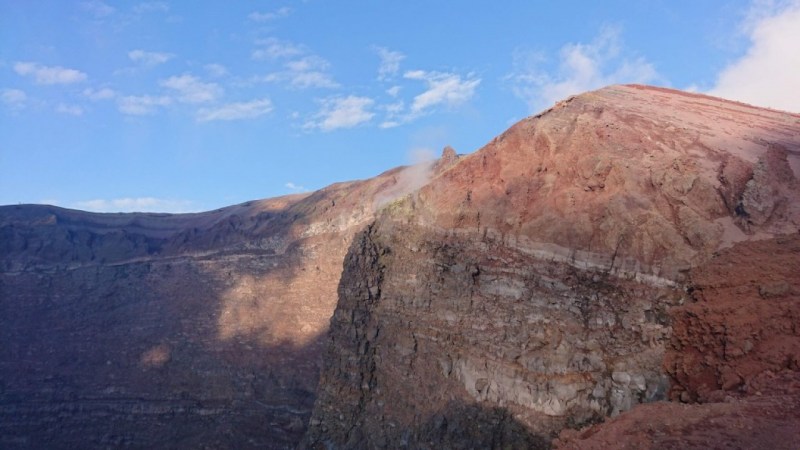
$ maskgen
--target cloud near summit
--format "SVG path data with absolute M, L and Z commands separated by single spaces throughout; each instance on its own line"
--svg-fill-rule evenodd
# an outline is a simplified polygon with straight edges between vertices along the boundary
M 429 89 L 414 97 L 410 110 L 411 116 L 417 116 L 439 105 L 450 107 L 459 106 L 472 98 L 481 79 L 469 75 L 464 80 L 460 75 L 452 73 L 428 72 L 421 70 L 415 70 L 404 73 L 405 79 L 424 81 Z
M 623 83 L 646 83 L 658 80 L 659 76 L 654 66 L 645 59 L 625 51 L 618 28 L 605 28 L 589 43 L 570 43 L 561 47 L 555 69 L 550 71 L 546 68 L 548 60 L 547 55 L 539 51 L 517 50 L 513 56 L 513 71 L 505 77 L 515 95 L 527 103 L 531 112 L 537 112 L 567 97 L 612 84 Z
M 800 1 L 782 2 L 777 8 L 773 2 L 756 2 L 743 26 L 750 44 L 745 54 L 725 67 L 718 76 L 714 87 L 709 90 L 709 94 L 753 104 L 794 112 L 800 112 L 800 54 Z

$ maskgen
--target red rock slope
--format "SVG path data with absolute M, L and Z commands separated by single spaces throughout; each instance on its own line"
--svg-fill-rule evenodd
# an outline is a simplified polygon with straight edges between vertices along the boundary
M 695 340 L 704 325 L 675 323 L 696 299 L 689 294 L 692 268 L 702 267 L 720 251 L 736 244 L 796 234 L 800 228 L 800 116 L 682 92 L 639 86 L 614 86 L 568 99 L 540 115 L 526 119 L 433 179 L 416 193 L 386 206 L 375 222 L 354 240 L 345 262 L 336 311 L 332 319 L 318 397 L 304 445 L 311 447 L 518 448 L 545 446 L 564 428 L 577 428 L 613 417 L 639 403 L 668 399 L 671 395 L 691 400 L 722 387 L 707 379 L 705 368 L 697 374 L 689 370 L 691 351 L 663 366 L 673 345 L 697 346 L 700 354 L 709 350 Z M 709 362 L 713 375 L 727 374 L 715 355 Z M 747 375 L 728 376 L 727 387 L 742 385 Z M 765 295 L 786 291 L 784 284 L 765 285 Z M 796 336 L 781 328 L 775 339 L 796 342 Z
M 691 285 L 694 302 L 672 309 L 673 336 L 667 348 L 664 366 L 672 381 L 671 398 L 677 402 L 702 402 L 691 405 L 661 402 L 637 407 L 607 423 L 576 432 L 566 432 L 561 435 L 560 448 L 571 449 L 634 448 L 638 449 L 687 448 L 795 449 L 800 438 L 800 277 L 800 233 L 764 240 L 740 243 L 722 251 L 709 262 L 693 271 Z

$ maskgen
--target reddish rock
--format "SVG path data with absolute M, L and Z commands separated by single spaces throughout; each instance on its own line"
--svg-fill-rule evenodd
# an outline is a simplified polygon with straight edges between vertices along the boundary
M 564 100 L 542 114 L 523 120 L 476 152 L 462 157 L 447 147 L 439 161 L 390 171 L 368 180 L 333 185 L 317 192 L 247 203 L 200 214 L 93 214 L 42 206 L 0 207 L 0 447 L 187 447 L 284 448 L 297 444 L 309 424 L 303 445 L 316 448 L 543 448 L 555 443 L 570 448 L 786 447 L 798 439 L 798 230 L 800 226 L 800 116 L 698 95 L 642 86 L 614 86 Z
M 788 324 L 796 321 L 780 298 L 793 291 L 778 283 L 787 277 L 751 284 L 757 303 L 718 315 L 687 293 L 694 282 L 705 293 L 711 293 L 693 273 L 730 247 L 745 248 L 798 233 L 800 226 L 800 116 L 757 108 L 700 95 L 640 86 L 614 86 L 568 99 L 540 115 L 523 120 L 478 151 L 462 157 L 414 194 L 383 209 L 374 223 L 356 238 L 345 261 L 337 308 L 332 320 L 318 397 L 305 443 L 306 447 L 523 448 L 545 446 L 565 428 L 578 428 L 621 414 L 640 403 L 667 399 L 673 377 L 672 393 L 689 401 L 724 387 L 732 391 L 752 384 L 750 374 L 735 363 L 755 353 L 760 340 L 726 340 L 728 321 L 757 333 L 760 318 L 775 322 L 773 349 L 759 348 L 774 369 L 793 369 Z M 665 367 L 665 359 L 685 334 L 685 359 Z M 792 414 L 769 430 L 776 432 L 797 423 Z M 762 250 L 758 260 L 772 258 L 771 250 Z M 784 242 L 786 252 L 795 256 L 798 251 Z M 754 268 L 742 259 L 741 272 Z M 690 388 L 679 392 L 676 386 L 684 381 Z M 739 433 L 717 435 L 735 440 Z M 798 266 L 785 260 L 785 271 Z
M 782 387 L 773 393 L 737 399 L 729 398 L 724 402 L 695 405 L 661 402 L 642 405 L 605 423 L 580 430 L 565 430 L 554 443 L 554 447 L 562 450 L 649 449 L 707 449 L 711 448 L 796 450 L 800 434 L 800 381 L 797 371 L 772 377 L 771 382 L 776 382 Z
M 691 277 L 692 295 L 694 302 L 672 309 L 673 335 L 665 360 L 665 367 L 672 380 L 671 398 L 704 402 L 721 399 L 728 395 L 740 396 L 752 394 L 754 390 L 750 384 L 753 379 L 767 372 L 777 373 L 783 370 L 800 371 L 800 277 L 800 233 L 770 239 L 740 243 L 722 251 L 706 264 L 693 270 Z

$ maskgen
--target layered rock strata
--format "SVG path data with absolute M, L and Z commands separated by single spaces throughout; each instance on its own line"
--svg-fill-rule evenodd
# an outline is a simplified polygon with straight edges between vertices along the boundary
M 692 302 L 672 309 L 673 336 L 666 350 L 665 368 L 672 381 L 670 397 L 676 402 L 660 402 L 640 406 L 608 422 L 576 431 L 563 431 L 557 444 L 560 449 L 634 448 L 639 449 L 690 448 L 795 449 L 800 438 L 800 328 L 800 233 L 765 240 L 738 243 L 722 251 L 706 264 L 693 270 L 691 276 Z
M 309 447 L 374 448 L 523 448 L 545 446 L 564 428 L 577 428 L 618 414 L 638 403 L 669 398 L 670 383 L 681 376 L 674 370 L 665 370 L 664 361 L 676 333 L 671 311 L 693 302 L 689 272 L 733 244 L 797 233 L 800 228 L 800 197 L 796 186 L 800 168 L 800 117 L 703 96 L 640 86 L 615 86 L 569 99 L 537 116 L 522 121 L 478 151 L 463 158 L 412 195 L 391 204 L 351 245 L 339 289 L 339 303 L 332 319 L 318 397 L 304 444 Z M 769 285 L 766 296 L 785 288 Z

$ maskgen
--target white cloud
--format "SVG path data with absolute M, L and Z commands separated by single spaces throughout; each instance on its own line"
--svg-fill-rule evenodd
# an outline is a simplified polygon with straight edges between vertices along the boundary
M 393 76 L 399 71 L 401 61 L 406 57 L 401 52 L 393 51 L 383 47 L 376 47 L 375 49 L 381 61 L 378 70 L 378 77 L 380 80 L 384 80 Z
M 800 112 L 800 50 L 800 1 L 783 2 L 776 7 L 775 2 L 756 2 L 747 21 L 744 25 L 750 41 L 750 47 L 743 56 L 729 65 L 719 74 L 715 86 L 707 93 L 714 95 L 757 105 L 795 112 Z
M 401 86 L 394 86 L 386 90 L 386 93 L 392 97 L 397 97 L 401 89 Z
M 167 62 L 175 56 L 173 54 L 160 52 L 148 52 L 140 49 L 129 51 L 128 58 L 134 62 L 149 66 L 153 66 Z
M 271 100 L 265 98 L 248 102 L 231 103 L 215 108 L 203 108 L 198 111 L 197 120 L 201 122 L 220 120 L 231 120 L 252 119 L 269 113 L 274 109 Z
M 424 92 L 414 97 L 409 114 L 409 118 L 417 117 L 440 105 L 451 107 L 459 106 L 472 98 L 481 80 L 470 75 L 467 79 L 462 80 L 460 75 L 452 73 L 429 72 L 418 70 L 405 72 L 404 77 L 408 79 L 424 81 L 427 85 L 428 89 Z
M 393 128 L 402 125 L 405 119 L 401 117 L 406 105 L 403 100 L 398 100 L 396 102 L 380 106 L 387 114 L 387 119 L 380 123 L 379 127 L 383 129 Z
M 165 96 L 127 96 L 119 98 L 117 104 L 119 111 L 128 115 L 148 115 L 153 113 L 160 107 L 169 106 L 172 102 L 170 98 Z
M 306 188 L 300 185 L 298 185 L 292 182 L 286 182 L 284 186 L 290 190 L 296 192 L 306 192 L 307 190 Z
M 648 83 L 658 78 L 658 74 L 652 65 L 642 58 L 630 59 L 622 56 L 622 47 L 617 29 L 605 28 L 590 44 L 574 43 L 563 46 L 560 51 L 557 69 L 552 73 L 541 68 L 546 59 L 540 53 L 516 51 L 514 57 L 514 72 L 505 78 L 512 83 L 513 92 L 527 103 L 532 112 L 537 111 L 569 96 L 615 83 Z
M 315 128 L 325 131 L 330 131 L 341 128 L 351 128 L 369 121 L 373 118 L 375 114 L 369 110 L 375 102 L 371 99 L 366 97 L 351 96 L 345 97 L 334 97 L 323 100 L 321 110 L 313 117 L 315 118 L 304 125 L 305 128 Z
M 339 86 L 339 84 L 335 82 L 329 74 L 317 71 L 310 71 L 308 72 L 286 72 L 284 74 L 288 80 L 291 87 L 299 89 L 314 88 L 335 88 Z
M 204 67 L 210 76 L 217 78 L 225 76 L 229 73 L 226 67 L 220 64 L 213 63 L 211 64 L 206 64 Z
M 189 103 L 204 103 L 213 101 L 222 95 L 223 91 L 221 87 L 215 83 L 206 83 L 191 75 L 182 75 L 180 76 L 174 76 L 160 82 L 161 86 L 177 91 L 182 102 Z
M 270 82 L 285 82 L 292 88 L 298 89 L 315 88 L 334 88 L 339 86 L 329 73 L 330 64 L 324 59 L 312 53 L 304 46 L 272 38 L 257 42 L 263 47 L 250 54 L 253 60 L 284 60 L 284 70 L 273 72 L 255 79 L 259 81 Z
M 102 88 L 98 89 L 88 88 L 82 92 L 84 96 L 94 101 L 111 99 L 116 96 L 116 92 L 109 88 Z
M 335 88 L 339 86 L 333 79 L 328 72 L 330 65 L 327 61 L 322 58 L 315 55 L 309 55 L 299 59 L 288 61 L 284 64 L 285 70 L 269 74 L 261 78 L 262 81 L 275 82 L 284 82 L 288 83 L 290 87 L 297 89 L 318 88 Z
M 248 15 L 249 19 L 256 22 L 265 22 L 277 19 L 286 17 L 292 12 L 291 8 L 287 7 L 283 7 L 271 12 L 262 13 L 260 12 L 253 12 Z
M 400 114 L 404 109 L 405 105 L 403 101 L 402 100 L 398 100 L 397 102 L 386 105 L 382 108 L 384 109 L 390 114 Z
M 160 212 L 175 213 L 196 212 L 198 209 L 192 201 L 185 200 L 165 199 L 150 197 L 140 197 L 136 198 L 98 199 L 77 202 L 69 206 L 78 209 L 96 212 Z
M 29 76 L 33 78 L 35 83 L 47 85 L 60 84 L 71 84 L 85 81 L 88 78 L 86 74 L 77 70 L 56 66 L 44 66 L 40 64 L 31 62 L 16 62 L 14 65 L 14 71 L 21 76 Z
M 257 45 L 262 47 L 253 51 L 251 54 L 251 58 L 255 60 L 261 60 L 285 58 L 298 56 L 307 53 L 307 49 L 303 46 L 286 41 L 282 41 L 275 38 L 267 38 L 269 39 L 257 41 Z
M 27 100 L 27 96 L 25 92 L 21 90 L 17 89 L 3 89 L 0 93 L 0 101 L 7 106 L 12 109 L 21 109 L 24 107 Z
M 81 116 L 84 112 L 83 108 L 79 106 L 75 105 L 69 105 L 61 103 L 56 106 L 56 112 L 63 114 L 75 116 Z

